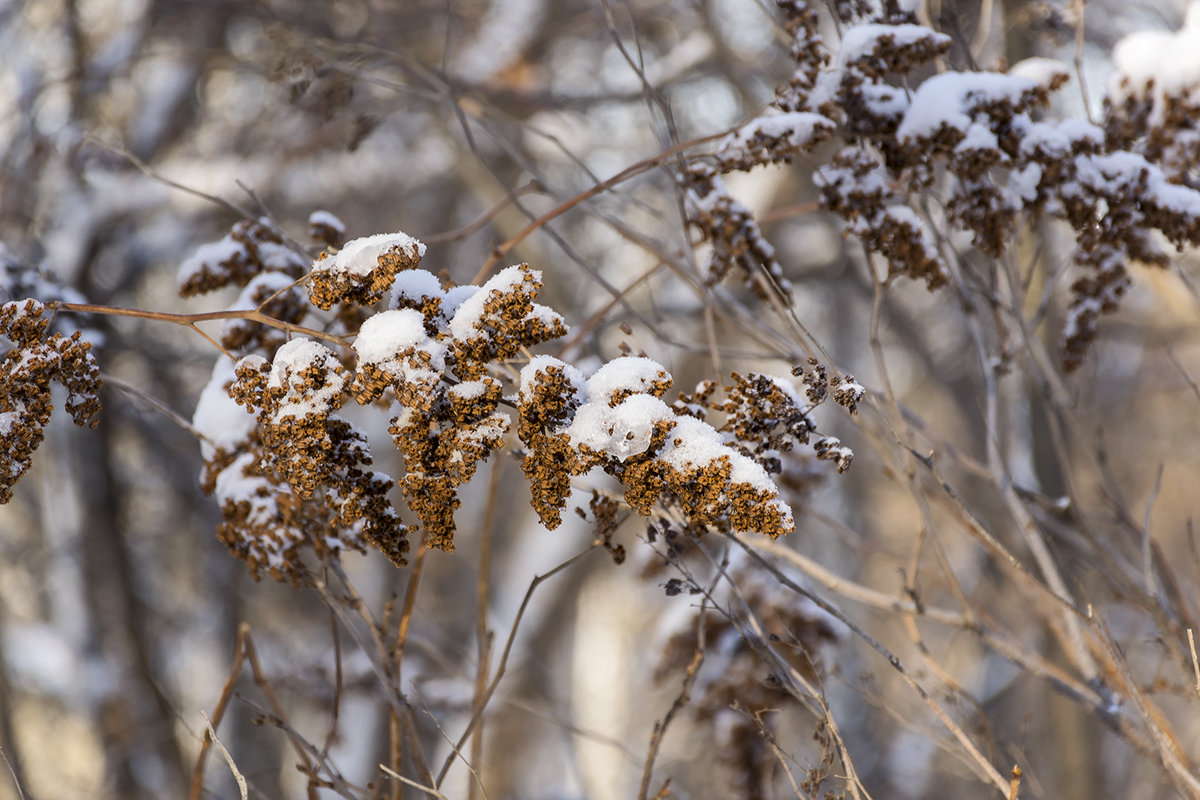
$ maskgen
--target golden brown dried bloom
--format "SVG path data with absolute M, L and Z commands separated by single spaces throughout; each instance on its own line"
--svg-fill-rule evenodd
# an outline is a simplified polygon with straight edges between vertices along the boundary
M 304 582 L 309 571 L 301 556 L 310 547 L 320 558 L 346 550 L 363 550 L 366 542 L 375 546 L 399 567 L 405 564 L 407 527 L 401 524 L 386 495 L 393 484 L 389 476 L 364 469 L 372 462 L 365 436 L 346 421 L 332 415 L 345 399 L 345 381 L 339 362 L 327 348 L 310 340 L 293 340 L 277 350 L 272 363 L 259 356 L 247 356 L 237 365 L 235 379 L 229 382 L 228 395 L 254 415 L 256 424 L 248 428 L 242 423 L 243 434 L 221 443 L 206 455 L 205 490 L 217 493 L 225 517 L 217 536 L 249 565 L 257 578 L 265 571 L 281 581 Z M 196 418 L 237 414 L 236 409 L 223 408 L 202 416 L 199 405 Z
M 425 245 L 403 234 L 381 234 L 351 241 L 334 256 L 323 252 L 314 263 L 308 286 L 310 302 L 319 309 L 328 310 L 337 304 L 367 307 L 376 304 L 390 288 L 398 272 L 418 267 Z
M 487 364 L 512 358 L 522 349 L 565 335 L 567 329 L 561 317 L 551 309 L 533 302 L 542 285 L 540 275 L 525 263 L 504 269 L 460 305 L 449 325 L 450 346 L 456 373 L 467 381 L 481 376 Z
M 443 291 L 434 277 L 423 270 L 408 270 L 394 292 L 393 309 L 372 316 L 362 327 L 353 346 L 359 358 L 351 389 L 360 403 L 372 402 L 391 390 L 402 412 L 392 419 L 390 432 L 405 461 L 407 475 L 398 481 L 410 509 L 421 519 L 431 546 L 453 550 L 454 512 L 459 505 L 458 488 L 472 478 L 480 462 L 502 445 L 511 423 L 506 415 L 498 411 L 503 385 L 487 371 L 495 364 L 545 340 L 564 334 L 567 328 L 555 312 L 533 301 L 541 286 L 540 275 L 524 264 L 504 269 L 481 287 Z
M 43 315 L 45 307 L 37 300 L 24 300 L 0 305 L 0 335 L 6 336 L 13 346 L 0 359 L 0 433 L 8 444 L 0 456 L 0 504 L 9 502 L 12 495 L 11 488 L 29 468 L 33 454 L 42 442 L 53 408 L 50 384 L 56 381 L 68 391 L 66 409 L 77 425 L 91 427 L 96 426 L 100 409 L 98 394 L 101 383 L 98 368 L 90 352 L 90 343 L 82 341 L 78 330 L 69 336 L 48 332 L 49 321 Z
M 235 224 L 229 234 L 220 241 L 201 246 L 193 256 L 183 263 L 179 272 L 179 294 L 189 297 L 232 285 L 243 287 L 257 275 L 267 272 L 279 272 L 298 279 L 305 270 L 306 259 L 288 247 L 279 231 L 266 218 L 255 221 L 243 220 Z

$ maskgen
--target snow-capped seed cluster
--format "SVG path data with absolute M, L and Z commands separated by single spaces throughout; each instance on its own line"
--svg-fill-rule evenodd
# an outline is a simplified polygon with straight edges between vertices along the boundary
M 746 284 L 758 294 L 764 294 L 757 276 L 764 271 L 784 295 L 790 294 L 790 285 L 775 257 L 774 247 L 767 241 L 749 209 L 730 195 L 716 170 L 706 164 L 694 163 L 689 166 L 682 180 L 685 190 L 685 206 L 688 224 L 698 231 L 702 240 L 712 247 L 706 271 L 706 282 L 713 286 L 735 269 L 741 272 Z
M 607 363 L 586 380 L 575 368 L 549 356 L 533 360 L 521 374 L 519 435 L 527 448 L 523 464 L 533 495 L 533 506 L 546 526 L 557 527 L 569 485 L 564 474 L 583 474 L 598 467 L 623 483 L 626 502 L 643 516 L 659 505 L 678 509 L 694 529 L 753 531 L 775 536 L 795 530 L 790 510 L 781 500 L 759 456 L 771 467 L 773 456 L 736 440 L 739 427 L 749 431 L 754 413 L 774 413 L 766 401 L 740 415 L 726 430 L 728 437 L 700 418 L 713 391 L 707 389 L 672 408 L 661 399 L 672 382 L 666 370 L 648 358 L 626 357 Z M 738 402 L 730 406 L 712 405 L 713 410 L 726 411 Z M 762 431 L 774 426 L 762 419 Z
M 224 516 L 217 536 L 233 553 L 247 562 L 256 578 L 265 575 L 302 584 L 311 573 L 303 555 L 310 550 L 320 558 L 373 545 L 399 566 L 405 563 L 407 531 L 389 501 L 392 477 L 368 469 L 372 461 L 365 434 L 333 413 L 342 405 L 351 382 L 339 354 L 309 339 L 292 339 L 280 329 L 252 321 L 232 318 L 221 336 L 224 348 L 245 355 L 235 369 L 220 361 L 196 408 L 194 424 L 205 437 L 203 489 L 215 495 Z M 307 295 L 296 283 L 303 270 L 279 269 L 259 260 L 233 309 L 256 309 L 282 323 L 300 324 L 313 310 Z M 328 212 L 317 212 L 309 222 L 315 236 L 326 227 L 326 241 L 344 227 Z M 375 267 L 374 258 L 365 273 Z
M 185 297 L 210 292 L 230 285 L 244 287 L 257 275 L 268 272 L 280 272 L 296 280 L 305 272 L 307 259 L 286 245 L 282 235 L 269 220 L 263 218 L 258 220 L 242 220 L 235 224 L 228 235 L 219 241 L 203 245 L 181 265 L 178 275 L 179 293 Z
M 58 383 L 67 390 L 66 410 L 77 425 L 95 427 L 100 409 L 98 394 L 101 383 L 98 368 L 90 352 L 91 344 L 82 340 L 78 330 L 68 336 L 50 331 L 44 305 L 36 300 L 8 302 L 0 307 L 0 336 L 6 337 L 12 346 L 0 359 L 0 435 L 7 444 L 0 456 L 0 504 L 9 502 L 12 495 L 11 488 L 30 466 L 33 454 L 41 443 L 53 409 L 50 383 Z
M 328 310 L 337 304 L 351 304 L 359 306 L 372 306 L 382 298 L 400 271 L 417 267 L 424 252 L 424 245 L 403 233 L 397 234 L 383 234 L 357 239 L 349 242 L 334 255 L 323 253 L 314 264 L 309 281 L 309 298 L 313 305 L 323 310 Z
M 811 150 L 831 135 L 835 129 L 835 123 L 820 114 L 803 111 L 793 111 L 767 115 L 756 118 L 725 138 L 718 147 L 717 160 L 722 171 L 749 170 L 759 165 L 775 163 L 790 163 L 797 153 Z
M 828 165 L 821 168 L 814 176 L 824 207 L 841 217 L 845 224 L 845 231 L 858 237 L 869 251 L 879 254 L 887 260 L 890 276 L 904 276 L 914 280 L 924 280 L 930 291 L 947 284 L 949 271 L 936 250 L 924 225 L 898 192 L 879 161 L 864 149 L 850 146 L 835 154 Z
M 407 527 L 401 524 L 386 495 L 393 484 L 387 475 L 365 470 L 372 462 L 365 434 L 334 413 L 344 402 L 347 382 L 339 362 L 329 349 L 311 340 L 295 339 L 279 348 L 271 362 L 255 354 L 239 361 L 228 395 L 256 416 L 255 435 L 244 444 L 256 444 L 249 461 L 242 454 L 211 480 L 226 513 L 221 539 L 258 571 L 265 567 L 273 576 L 297 580 L 305 573 L 298 559 L 300 544 L 311 543 L 318 555 L 348 549 L 362 549 L 364 541 L 373 544 L 398 566 L 405 564 Z M 221 482 L 236 481 L 244 493 L 249 480 L 249 498 L 240 497 Z M 296 522 L 322 522 L 318 528 Z M 276 549 L 264 547 L 264 542 L 277 545 Z
M 1114 71 L 1105 102 L 1104 135 L 1109 145 L 1141 154 L 1160 167 L 1171 182 L 1200 189 L 1200 71 L 1200 5 L 1193 3 L 1189 8 L 1182 28 L 1178 31 L 1143 31 L 1124 37 L 1113 50 Z
M 345 241 L 346 231 L 344 223 L 337 217 L 328 211 L 320 210 L 311 213 L 308 220 L 308 234 L 310 238 L 323 244 L 328 247 L 340 248 Z
M 511 424 L 507 415 L 499 411 L 503 386 L 488 368 L 516 355 L 522 350 L 566 333 L 566 326 L 555 312 L 533 301 L 541 287 L 540 274 L 524 264 L 504 269 L 480 287 L 461 287 L 443 290 L 434 275 L 416 268 L 403 272 L 393 287 L 391 305 L 396 307 L 367 319 L 353 344 L 359 361 L 352 388 L 359 403 L 371 403 L 390 391 L 402 411 L 391 420 L 390 434 L 405 460 L 406 474 L 398 480 L 409 508 L 423 523 L 430 546 L 452 551 L 459 488 L 472 478 L 479 464 L 502 444 Z
M 778 88 L 772 109 L 729 136 L 717 156 L 717 169 L 696 163 L 686 171 L 688 221 L 713 248 L 709 280 L 718 281 L 736 264 L 750 277 L 764 267 L 780 285 L 785 280 L 772 249 L 748 211 L 725 193 L 718 173 L 786 161 L 786 147 L 805 147 L 836 134 L 847 143 L 815 175 L 823 206 L 842 218 L 846 231 L 888 262 L 890 275 L 923 280 L 931 291 L 946 285 L 951 274 L 913 199 L 936 184 L 944 191 L 947 226 L 971 234 L 973 245 L 990 260 L 1005 254 L 1024 215 L 1047 214 L 1069 222 L 1077 241 L 1074 263 L 1084 271 L 1072 284 L 1062 340 L 1062 361 L 1067 370 L 1078 367 L 1095 336 L 1100 315 L 1115 311 L 1130 281 L 1126 266 L 1130 260 L 1162 265 L 1168 257 L 1155 243 L 1156 230 L 1177 248 L 1200 245 L 1200 136 L 1196 119 L 1200 118 L 1200 11 L 1193 12 L 1180 33 L 1137 34 L 1122 41 L 1115 55 L 1117 67 L 1103 129 L 1074 119 L 1059 123 L 1035 120 L 1035 115 L 1070 78 L 1069 68 L 1045 58 L 1015 64 L 1008 73 L 942 71 L 909 89 L 892 85 L 949 52 L 951 38 L 922 26 L 891 2 L 872 12 L 866 3 L 834 3 L 830 8 L 843 24 L 840 45 L 832 56 L 818 35 L 815 14 L 800 0 L 780 2 L 798 67 L 788 83 Z
M 322 307 L 341 325 L 358 313 L 363 318 L 348 353 L 338 353 L 312 338 L 287 338 L 277 329 L 231 323 L 225 331 L 224 345 L 244 354 L 235 367 L 218 366 L 198 405 L 194 422 L 206 438 L 204 488 L 218 497 L 224 515 L 218 537 L 258 575 L 303 582 L 310 573 L 303 554 L 312 549 L 320 558 L 372 544 L 402 565 L 412 527 L 403 525 L 387 500 L 391 487 L 398 487 L 431 546 L 452 551 L 460 488 L 474 476 L 479 463 L 504 445 L 512 424 L 505 411 L 503 362 L 568 331 L 560 315 L 535 301 L 542 285 L 540 273 L 523 264 L 502 269 L 481 287 L 448 287 L 419 265 L 424 245 L 399 232 L 350 241 L 336 254 L 316 260 L 306 299 L 289 275 L 266 271 L 250 280 L 237 304 L 293 324 Z M 672 508 L 688 521 L 688 530 L 753 531 L 775 536 L 794 531 L 794 520 L 769 476 L 781 472 L 779 454 L 816 430 L 789 384 L 764 376 L 738 377 L 722 403 L 712 401 L 716 385 L 675 408 L 662 401 L 673 380 L 663 367 L 644 357 L 619 357 L 586 377 L 573 366 L 548 356 L 536 356 L 522 369 L 516 401 L 518 434 L 534 509 L 549 528 L 559 526 L 573 479 L 597 467 L 622 482 L 628 507 L 647 515 L 658 505 Z M 335 414 L 349 398 L 392 410 L 389 432 L 404 461 L 404 474 L 395 479 L 366 469 L 372 462 L 365 435 Z M 618 559 L 621 547 L 611 543 L 618 508 L 593 503 L 598 534 Z M 727 416 L 721 431 L 704 421 L 709 412 Z M 387 308 L 379 312 L 362 306 L 378 303 L 390 289 Z

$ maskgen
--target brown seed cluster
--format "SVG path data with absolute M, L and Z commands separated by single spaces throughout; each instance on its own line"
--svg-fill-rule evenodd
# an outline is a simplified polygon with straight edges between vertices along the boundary
M 495 450 L 504 447 L 512 422 L 502 409 L 506 362 L 540 343 L 567 333 L 560 315 L 536 302 L 541 275 L 523 264 L 502 270 L 481 287 L 448 287 L 418 265 L 424 246 L 400 233 L 355 240 L 317 260 L 306 299 L 287 274 L 265 273 L 251 280 L 238 303 L 295 325 L 314 313 L 312 305 L 333 311 L 336 324 L 357 313 L 363 320 L 352 343 L 353 357 L 308 338 L 288 338 L 276 328 L 230 324 L 224 344 L 246 353 L 232 373 L 218 369 L 197 410 L 197 425 L 207 432 L 205 489 L 217 495 L 225 515 L 218 537 L 258 574 L 301 583 L 312 573 L 304 555 L 310 551 L 323 558 L 371 544 L 402 565 L 412 527 L 403 524 L 387 500 L 391 487 L 398 487 L 431 546 L 452 551 L 460 489 Z M 622 482 L 626 506 L 644 515 L 666 507 L 687 521 L 689 531 L 755 531 L 774 536 L 794 531 L 794 522 L 769 475 L 781 473 L 780 453 L 815 430 L 788 384 L 762 376 L 738 377 L 723 402 L 715 402 L 715 384 L 674 409 L 661 400 L 673 382 L 664 368 L 643 357 L 615 358 L 588 379 L 566 362 L 540 355 L 522 370 L 516 424 L 534 509 L 547 527 L 559 526 L 573 478 L 599 468 Z M 365 436 L 336 413 L 349 398 L 393 411 L 388 430 L 405 464 L 397 479 L 367 469 L 372 461 Z M 589 511 L 601 542 L 619 561 L 624 550 L 612 541 L 620 508 L 598 494 Z M 711 413 L 723 415 L 727 424 L 719 431 L 703 420 Z M 376 303 L 392 288 L 387 309 L 377 312 L 361 305 Z
M 320 255 L 313 266 L 308 285 L 310 302 L 319 309 L 328 310 L 338 304 L 368 307 L 377 303 L 391 286 L 399 272 L 417 267 L 421 261 L 418 246 L 409 246 L 394 245 L 378 256 L 373 267 L 365 273 L 343 266 L 343 259 L 325 252 Z
M 229 285 L 244 287 L 257 275 L 267 272 L 279 272 L 298 279 L 306 269 L 306 259 L 286 245 L 283 235 L 266 218 L 257 220 L 242 220 L 235 224 L 229 234 L 219 241 L 201 246 L 194 255 L 183 264 L 180 270 L 180 294 L 185 297 L 211 292 Z
M 769 477 L 784 472 L 783 457 L 798 443 L 806 443 L 816 428 L 795 390 L 786 381 L 761 375 L 735 376 L 718 400 L 719 385 L 707 381 L 669 406 L 660 400 L 669 387 L 670 375 L 646 358 L 628 358 L 609 363 L 636 375 L 638 379 L 612 383 L 604 368 L 587 381 L 569 365 L 544 357 L 532 362 L 522 373 L 518 433 L 526 448 L 523 464 L 533 495 L 533 505 L 546 527 L 555 527 L 561 522 L 561 509 L 570 488 L 569 477 L 598 468 L 617 479 L 623 486 L 625 503 L 640 514 L 649 515 L 657 508 L 675 509 L 687 522 L 688 530 L 697 535 L 706 531 L 752 531 L 776 537 L 794 530 L 794 521 Z M 839 395 L 848 406 L 862 398 L 862 388 L 849 379 Z M 704 421 L 710 413 L 725 418 L 719 430 Z M 845 467 L 853 455 L 842 447 Z
M 775 257 L 775 249 L 766 239 L 749 209 L 730 195 L 716 170 L 706 164 L 696 163 L 690 165 L 681 180 L 685 189 L 686 207 L 688 224 L 698 231 L 702 240 L 712 247 L 706 271 L 706 283 L 714 285 L 735 269 L 741 273 L 747 286 L 760 295 L 764 294 L 758 278 L 764 272 L 782 293 L 790 294 L 790 285 Z
M 398 566 L 405 564 L 407 527 L 401 524 L 387 497 L 392 482 L 388 476 L 365 470 L 372 462 L 365 434 L 332 413 L 344 402 L 345 379 L 335 354 L 316 342 L 296 339 L 279 348 L 272 364 L 260 356 L 248 356 L 239 363 L 228 394 L 256 415 L 258 427 L 249 441 L 251 458 L 240 464 L 241 474 L 217 470 L 210 483 L 217 489 L 221 482 L 241 479 L 250 483 L 250 493 L 260 501 L 234 496 L 224 501 L 225 520 L 219 537 L 258 573 L 265 568 L 276 578 L 297 581 L 307 572 L 299 557 L 303 546 L 311 545 L 319 556 L 339 550 L 361 550 L 363 541 L 373 544 Z
M 923 280 L 931 291 L 946 285 L 950 275 L 939 240 L 930 235 L 919 198 L 935 187 L 943 196 L 947 232 L 969 232 L 973 246 L 991 263 L 1006 253 L 1024 216 L 1047 215 L 1067 221 L 1076 238 L 1075 262 L 1082 274 L 1072 282 L 1062 342 L 1062 362 L 1068 371 L 1079 366 L 1096 334 L 1099 317 L 1116 310 L 1129 283 L 1129 261 L 1163 265 L 1169 257 L 1154 242 L 1158 233 L 1177 248 L 1200 245 L 1200 122 L 1195 86 L 1158 87 L 1142 73 L 1139 59 L 1107 106 L 1103 128 L 1070 119 L 1060 123 L 1035 119 L 1070 73 L 1043 62 L 1018 64 L 1011 73 L 943 71 L 922 81 L 913 78 L 950 51 L 951 38 L 921 26 L 890 1 L 877 12 L 860 3 L 835 3 L 830 7 L 844 25 L 836 55 L 824 48 L 812 10 L 800 0 L 780 2 L 798 66 L 791 79 L 777 90 L 773 113 L 821 115 L 818 140 L 835 134 L 846 143 L 815 176 L 823 206 L 842 219 L 845 232 L 860 239 L 868 252 L 886 259 L 890 275 Z M 711 272 L 719 280 L 735 263 L 748 271 L 764 267 L 778 282 L 784 280 L 773 251 L 745 210 L 723 197 L 716 173 L 783 161 L 773 141 L 748 133 L 772 124 L 771 113 L 745 126 L 734 138 L 743 145 L 717 158 L 718 170 L 702 165 L 688 169 L 689 221 L 715 247 Z
M 68 336 L 49 331 L 49 320 L 44 316 L 45 306 L 34 299 L 6 303 L 0 307 L 0 333 L 13 345 L 0 359 L 0 433 L 7 445 L 0 454 L 0 504 L 9 502 L 12 495 L 11 488 L 30 466 L 33 454 L 43 441 L 44 431 L 53 410 L 50 383 L 58 383 L 67 390 L 66 410 L 77 425 L 91 427 L 96 426 L 100 409 L 98 394 L 101 384 L 98 368 L 90 352 L 91 344 L 82 340 L 78 330 Z

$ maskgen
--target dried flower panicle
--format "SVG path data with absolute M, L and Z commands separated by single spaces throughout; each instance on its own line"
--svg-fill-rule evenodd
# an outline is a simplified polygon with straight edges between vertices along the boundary
M 230 285 L 244 287 L 254 278 L 262 273 L 279 272 L 296 279 L 304 273 L 308 260 L 286 244 L 283 234 L 266 217 L 255 220 L 240 220 L 222 240 L 202 245 L 180 266 L 178 277 L 180 296 L 189 297 L 217 290 Z
M 1028 59 L 1004 73 L 944 71 L 917 83 L 910 77 L 949 51 L 950 38 L 920 25 L 896 7 L 877 12 L 834 5 L 835 15 L 847 23 L 835 54 L 825 51 L 810 10 L 802 2 L 780 2 L 799 66 L 789 83 L 778 89 L 773 112 L 820 115 L 820 138 L 837 135 L 847 143 L 815 176 L 823 206 L 843 219 L 845 230 L 887 261 L 890 275 L 923 280 L 931 291 L 948 283 L 950 273 L 912 199 L 937 183 L 945 189 L 946 223 L 971 235 L 974 246 L 991 260 L 1005 254 L 1024 215 L 1047 214 L 1068 222 L 1078 242 L 1074 261 L 1084 272 L 1070 285 L 1070 300 L 1063 332 L 1062 357 L 1066 370 L 1078 367 L 1096 334 L 1099 316 L 1116 310 L 1129 283 L 1127 263 L 1166 264 L 1167 256 L 1154 242 L 1158 233 L 1177 248 L 1200 245 L 1200 160 L 1196 91 L 1200 84 L 1200 22 L 1191 21 L 1180 32 L 1136 34 L 1122 41 L 1115 54 L 1117 65 L 1103 128 L 1073 120 L 1057 122 L 1034 119 L 1049 103 L 1050 95 L 1069 81 L 1070 69 L 1049 59 Z M 772 264 L 774 253 L 753 224 L 708 189 L 715 183 L 702 165 L 690 179 L 689 220 L 713 244 L 717 278 L 739 259 Z M 730 137 L 730 154 L 717 160 L 723 170 L 781 161 L 754 128 L 771 124 L 769 114 Z M 916 84 L 913 90 L 894 85 L 899 77 Z
M 535 358 L 522 372 L 519 410 L 521 438 L 527 449 L 524 466 L 534 494 L 534 506 L 545 525 L 555 527 L 560 521 L 558 510 L 568 488 L 560 476 L 565 468 L 578 475 L 598 467 L 621 482 L 628 505 L 645 516 L 658 505 L 675 508 L 697 528 L 750 531 L 776 536 L 794 531 L 792 515 L 762 465 L 727 443 L 722 434 L 699 418 L 678 412 L 661 399 L 672 379 L 662 366 L 647 358 L 623 357 L 607 363 L 585 381 L 572 367 L 550 356 Z
M 12 346 L 0 358 L 0 433 L 8 444 L 0 456 L 0 503 L 7 503 L 12 497 L 12 487 L 30 467 L 33 454 L 43 441 L 44 431 L 53 410 L 50 383 L 58 383 L 67 390 L 66 410 L 78 426 L 95 427 L 101 406 L 98 397 L 101 381 L 98 368 L 90 351 L 91 343 L 82 340 L 79 330 L 68 336 L 49 330 L 49 320 L 44 314 L 46 307 L 35 299 L 5 303 L 0 309 L 0 333 Z
M 218 536 L 256 572 L 299 582 L 308 574 L 302 555 L 311 548 L 321 557 L 371 544 L 402 564 L 409 533 L 387 501 L 390 488 L 398 487 L 432 547 L 453 550 L 459 492 L 489 455 L 503 445 L 513 423 L 502 410 L 504 363 L 528 349 L 568 331 L 559 314 L 537 303 L 541 274 L 523 264 L 503 269 L 480 287 L 449 287 L 418 265 L 424 245 L 400 233 L 350 241 L 334 256 L 319 258 L 310 281 L 308 302 L 331 309 L 378 303 L 390 288 L 387 309 L 365 313 L 348 359 L 308 337 L 286 340 L 273 328 L 227 327 L 225 344 L 248 352 L 233 369 L 217 369 L 197 408 L 195 424 L 205 435 L 205 489 L 217 495 L 225 518 Z M 568 363 L 538 355 L 522 370 L 517 398 L 517 431 L 534 508 L 548 528 L 558 526 L 574 477 L 598 467 L 623 482 L 627 504 L 643 515 L 660 505 L 677 509 L 696 533 L 705 529 L 753 531 L 775 536 L 793 531 L 795 522 L 762 463 L 777 471 L 762 442 L 737 445 L 738 435 L 775 437 L 750 428 L 753 411 L 731 413 L 735 422 L 720 432 L 704 421 L 711 393 L 698 393 L 695 411 L 676 412 L 662 400 L 673 379 L 659 364 L 642 357 L 618 357 L 587 378 Z M 335 414 L 347 398 L 392 409 L 389 432 L 404 461 L 404 474 L 395 479 L 372 471 L 366 436 Z M 248 284 L 239 302 L 294 325 L 312 310 L 287 275 L 262 274 Z M 759 402 L 759 414 L 783 415 L 801 426 L 803 412 Z M 614 520 L 598 506 L 592 509 L 599 531 Z
M 313 265 L 308 285 L 310 302 L 319 309 L 328 310 L 337 304 L 369 307 L 377 303 L 391 286 L 398 272 L 417 267 L 424 252 L 424 244 L 402 233 L 376 235 L 353 240 L 333 255 L 322 253 Z
M 688 224 L 699 232 L 702 240 L 710 244 L 711 252 L 706 270 L 706 282 L 713 286 L 736 268 L 741 274 L 747 286 L 760 295 L 765 295 L 758 278 L 763 272 L 779 291 L 788 296 L 792 288 L 775 257 L 774 247 L 767 241 L 752 213 L 729 193 L 716 170 L 706 164 L 696 163 L 690 165 L 681 180 L 685 188 L 685 206 Z
M 206 464 L 202 488 L 216 495 L 224 517 L 217 537 L 249 565 L 256 578 L 264 574 L 302 584 L 310 573 L 301 556 L 310 548 L 321 558 L 348 550 L 361 551 L 371 543 L 398 565 L 405 564 L 406 532 L 387 496 L 392 484 L 390 476 L 365 469 L 372 463 L 365 434 L 332 413 L 343 404 L 345 382 L 340 363 L 326 347 L 310 340 L 296 339 L 281 346 L 271 363 L 258 354 L 244 357 L 233 370 L 220 361 L 195 411 L 194 424 L 209 437 L 203 448 Z
M 311 239 L 321 243 L 327 247 L 340 248 L 346 240 L 346 228 L 344 223 L 332 213 L 322 210 L 312 212 L 308 219 L 308 234 Z
M 488 369 L 518 354 L 521 350 L 566 333 L 566 326 L 555 312 L 533 301 L 541 287 L 540 274 L 523 264 L 504 269 L 480 287 L 458 287 L 443 291 L 435 277 L 420 268 L 405 271 L 392 292 L 391 308 L 367 319 L 353 345 L 359 361 L 352 388 L 359 403 L 371 403 L 391 391 L 400 410 L 388 428 L 405 461 L 406 473 L 399 481 L 408 507 L 421 519 L 431 546 L 452 551 L 455 529 L 454 512 L 459 506 L 458 489 L 474 476 L 478 464 L 501 446 L 511 424 L 507 415 L 499 411 L 503 386 Z

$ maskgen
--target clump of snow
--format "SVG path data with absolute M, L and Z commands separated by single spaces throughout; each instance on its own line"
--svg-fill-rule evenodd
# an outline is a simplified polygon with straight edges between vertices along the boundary
M 326 270 L 360 276 L 368 276 L 378 265 L 378 259 L 394 248 L 406 251 L 410 258 L 415 261 L 424 256 L 426 246 L 416 239 L 402 232 L 388 234 L 381 234 L 355 239 L 348 242 L 331 258 L 324 258 L 314 264 L 315 269 Z
M 1152 80 L 1158 97 L 1166 94 L 1175 95 L 1200 87 L 1200 2 L 1193 2 L 1189 7 L 1183 27 L 1178 32 L 1158 31 L 1141 31 L 1122 38 L 1113 50 L 1114 73 L 1110 80 L 1109 93 L 1119 99 L 1128 95 L 1142 96 Z
M 465 298 L 458 304 L 451 320 L 449 329 L 453 338 L 458 341 L 468 341 L 487 331 L 480 330 L 488 302 L 494 296 L 528 294 L 528 290 L 522 290 L 523 283 L 540 283 L 541 272 L 517 265 L 513 265 L 502 270 L 490 279 L 476 292 Z
M 422 380 L 439 375 L 445 368 L 446 346 L 428 336 L 422 314 L 412 309 L 394 309 L 375 314 L 364 322 L 352 346 L 361 362 L 378 365 L 381 369 L 397 377 L 408 375 L 415 370 L 420 372 Z M 406 362 L 401 363 L 397 356 L 412 350 L 428 352 L 430 357 L 428 367 L 414 368 Z
M 567 431 L 574 446 L 584 445 L 592 450 L 605 453 L 621 462 L 632 456 L 646 452 L 650 446 L 655 424 L 677 420 L 675 413 L 658 398 L 645 394 L 633 394 L 611 409 L 605 402 L 588 402 L 579 409 Z
M 805 148 L 816 139 L 823 138 L 837 128 L 833 121 L 818 113 L 800 111 L 769 114 L 754 119 L 723 139 L 718 148 L 718 158 L 725 160 L 736 160 L 742 158 L 753 158 L 758 150 L 764 149 L 763 140 L 785 142 L 797 149 Z
M 344 223 L 332 213 L 322 210 L 312 212 L 308 219 L 308 224 L 310 229 L 317 228 L 328 228 L 340 235 L 344 235 L 346 230 Z
M 667 443 L 660 456 L 665 463 L 679 471 L 685 473 L 704 468 L 722 458 L 728 458 L 732 468 L 730 483 L 745 483 L 757 490 L 774 494 L 777 490 L 765 469 L 754 460 L 735 451 L 727 445 L 720 433 L 705 422 L 691 417 L 682 416 L 676 418 L 675 426 L 667 438 Z
M 927 40 L 932 44 L 949 45 L 951 41 L 949 37 L 924 26 L 915 24 L 895 24 L 867 23 L 848 27 L 843 33 L 838 56 L 838 65 L 843 66 L 876 54 L 884 47 L 890 50 L 899 50 Z
M 994 73 L 976 73 L 947 72 L 929 78 L 919 86 L 913 96 L 911 104 L 896 132 L 896 137 L 900 142 L 932 137 L 943 127 L 957 129 L 965 134 L 971 126 L 979 109 L 998 103 L 1006 103 L 1014 106 L 1019 105 L 1025 95 L 1038 88 L 1038 83 L 1027 77 Z
M 671 379 L 664 367 L 651 359 L 642 357 L 619 357 L 601 366 L 587 381 L 588 396 L 606 403 L 611 397 L 620 392 L 644 393 L 649 391 L 655 384 L 670 383 Z
M 205 461 L 210 461 L 218 448 L 232 453 L 248 441 L 257 424 L 253 414 L 230 397 L 226 388 L 235 378 L 234 366 L 228 359 L 222 358 L 215 363 L 210 380 L 202 391 L 193 414 L 192 424 L 204 437 L 201 441 L 201 451 Z
M 277 423 L 289 417 L 302 418 L 312 414 L 328 413 L 335 405 L 344 387 L 345 380 L 338 370 L 339 364 L 333 353 L 323 345 L 312 340 L 299 338 L 286 343 L 278 349 L 273 359 L 267 386 L 272 389 L 285 389 L 285 394 L 273 416 L 273 422 Z M 315 367 L 324 372 L 324 384 L 313 387 L 303 375 L 305 371 Z
M 248 474 L 247 470 L 258 467 L 257 455 L 253 451 L 240 453 L 236 459 L 216 477 L 214 495 L 219 504 L 223 506 L 227 503 L 235 505 L 246 503 L 249 507 L 247 522 L 250 527 L 265 526 L 274 520 L 277 510 L 271 485 L 267 479 L 261 476 Z M 281 560 L 279 564 L 270 564 L 275 568 L 283 565 Z M 268 552 L 274 548 L 267 548 Z
M 181 287 L 185 285 L 191 280 L 204 272 L 207 264 L 221 264 L 235 258 L 244 251 L 245 246 L 228 235 L 220 240 L 200 245 L 192 255 L 183 261 L 178 270 L 178 283 Z
M 390 307 L 397 308 L 401 299 L 418 302 L 425 298 L 444 298 L 445 294 L 436 276 L 424 269 L 410 269 L 398 273 L 393 284 Z
M 479 292 L 480 288 L 470 284 L 453 287 L 444 291 L 441 309 L 444 315 L 448 318 L 452 318 L 463 302 Z
M 1070 78 L 1072 71 L 1067 64 L 1057 59 L 1042 57 L 1032 57 L 1021 60 L 1008 69 L 1008 74 L 1030 79 L 1041 85 L 1048 87 L 1059 81 Z

